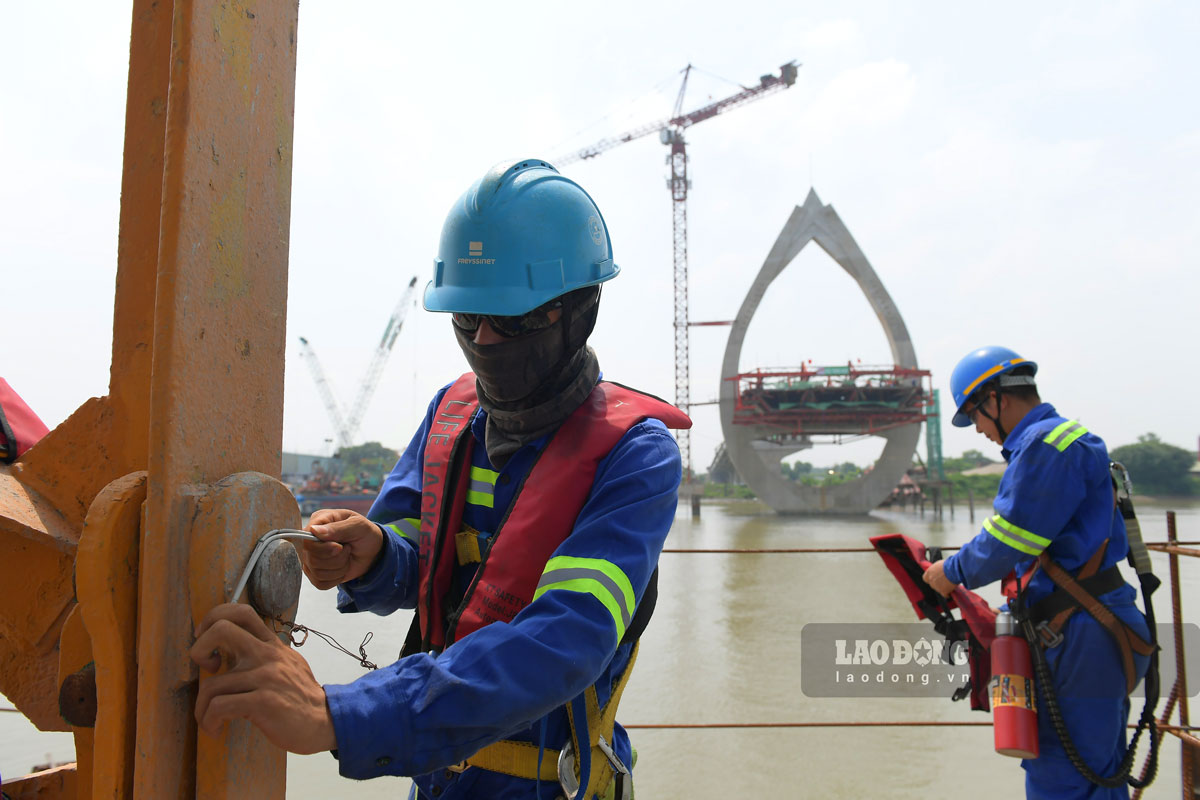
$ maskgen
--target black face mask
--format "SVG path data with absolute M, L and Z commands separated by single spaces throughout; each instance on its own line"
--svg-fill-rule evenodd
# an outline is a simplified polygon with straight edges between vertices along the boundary
M 488 399 L 500 404 L 519 404 L 533 397 L 542 387 L 546 386 L 561 368 L 566 344 L 563 329 L 564 320 L 561 318 L 550 326 L 538 332 L 486 345 L 479 345 L 473 342 L 473 334 L 465 332 L 455 325 L 454 332 L 466 359 Z
M 595 385 L 600 372 L 595 353 L 585 345 L 597 318 L 599 291 L 591 287 L 564 296 L 562 316 L 544 330 L 486 345 L 476 345 L 472 334 L 454 326 L 456 338 L 476 378 L 480 404 L 487 413 L 486 447 L 492 464 L 501 469 L 509 456 L 525 443 L 554 430 L 584 401 Z

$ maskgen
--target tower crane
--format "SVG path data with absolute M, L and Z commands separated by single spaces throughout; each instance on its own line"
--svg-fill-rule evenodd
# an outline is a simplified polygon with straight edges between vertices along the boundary
M 390 317 L 384 332 L 373 354 L 372 359 L 359 386 L 357 395 L 348 417 L 344 418 L 315 352 L 306 337 L 300 337 L 302 355 L 308 366 L 335 431 L 339 449 L 351 446 L 403 324 L 417 283 L 415 275 L 410 281 Z
M 595 157 L 617 146 L 658 131 L 662 143 L 670 148 L 669 162 L 672 172 L 667 181 L 673 204 L 673 227 L 675 366 L 675 404 L 686 413 L 690 411 L 689 330 L 687 283 L 687 225 L 686 202 L 690 182 L 687 176 L 687 158 L 684 131 L 691 126 L 792 86 L 795 82 L 799 66 L 794 60 L 781 66 L 778 75 L 763 75 L 756 86 L 743 87 L 742 91 L 684 114 L 682 109 L 689 74 L 693 67 L 689 64 L 683 71 L 683 77 L 672 116 L 599 141 L 590 146 L 555 159 L 552 163 L 561 166 Z M 681 429 L 677 433 L 682 457 L 685 482 L 691 479 L 690 433 Z

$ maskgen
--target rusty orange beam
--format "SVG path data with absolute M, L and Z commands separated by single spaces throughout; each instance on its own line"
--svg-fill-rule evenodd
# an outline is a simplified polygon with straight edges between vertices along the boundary
M 0 690 L 41 729 L 66 729 L 59 710 L 66 709 L 75 734 L 79 765 L 5 784 L 38 797 L 236 798 L 283 798 L 284 757 L 245 727 L 199 746 L 191 711 L 197 676 L 186 657 L 195 617 L 227 596 L 229 584 L 261 530 L 298 524 L 296 504 L 279 481 L 297 14 L 296 0 L 248 7 L 234 0 L 135 0 L 133 8 L 110 395 L 88 401 L 13 465 L 0 467 Z
M 233 473 L 255 471 L 278 477 L 281 466 L 284 352 L 296 49 L 297 2 L 245 4 L 227 0 L 175 0 L 173 11 L 154 322 L 147 495 L 141 551 L 138 647 L 137 746 L 133 796 L 142 800 L 183 800 L 197 795 L 197 733 L 192 713 L 197 674 L 186 654 L 193 638 L 189 572 L 209 560 L 220 561 L 229 542 L 217 531 L 198 529 L 194 522 L 216 482 Z M 283 797 L 283 754 L 259 766 L 266 777 L 255 791 L 231 796 Z M 254 754 L 259 743 L 225 754 L 229 760 Z
M 1164 730 L 1180 739 L 1183 744 L 1193 749 L 1200 748 L 1200 739 L 1190 733 L 1175 727 L 1169 727 Z
M 133 797 L 137 677 L 136 658 L 138 573 L 141 512 L 146 494 L 146 473 L 141 471 L 119 478 L 104 489 L 91 506 L 77 554 L 76 582 L 82 618 L 89 634 L 97 711 L 90 727 L 74 727 L 81 783 L 76 800 L 88 796 L 105 799 Z M 65 677 L 60 663 L 60 684 Z M 86 741 L 91 734 L 91 747 Z
M 1172 545 L 1147 545 L 1147 549 L 1174 555 L 1180 555 L 1192 557 L 1200 557 L 1200 549 L 1190 548 Z
M 133 9 L 123 166 L 116 297 L 109 396 L 89 400 L 10 467 L 0 465 L 0 548 L 6 555 L 0 562 L 0 608 L 0 689 L 40 730 L 67 730 L 57 708 L 58 638 L 75 602 L 71 579 L 78 541 L 90 504 L 105 486 L 121 476 L 147 468 L 148 415 L 154 299 L 170 40 L 170 3 L 136 0 Z
M 40 730 L 67 730 L 66 723 L 59 717 L 57 703 L 58 643 L 63 625 L 75 606 L 71 582 L 78 531 L 50 501 L 17 480 L 7 466 L 0 465 L 0 594 L 0 690 Z
M 15 780 L 4 782 L 3 789 L 10 800 L 52 800 L 56 798 L 75 798 L 77 786 L 75 764 L 67 764 L 31 774 Z

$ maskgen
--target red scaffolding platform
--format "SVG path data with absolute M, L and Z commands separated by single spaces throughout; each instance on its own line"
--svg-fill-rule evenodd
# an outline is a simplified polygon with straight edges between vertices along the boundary
M 924 422 L 931 415 L 932 393 L 929 371 L 892 366 L 867 366 L 849 363 L 841 366 L 808 366 L 780 369 L 758 369 L 726 378 L 737 383 L 737 397 L 733 417 L 734 424 L 764 427 L 779 435 L 874 435 L 897 427 Z

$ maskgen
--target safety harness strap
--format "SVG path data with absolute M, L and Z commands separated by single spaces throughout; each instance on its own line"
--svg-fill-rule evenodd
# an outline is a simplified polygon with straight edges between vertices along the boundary
M 584 797 L 590 798 L 602 791 L 614 778 L 614 769 L 599 743 L 602 736 L 608 742 L 612 742 L 617 708 L 637 656 L 638 645 L 635 644 L 625 668 L 615 682 L 609 701 L 602 709 L 594 686 L 589 686 L 584 692 L 585 719 L 580 726 L 571 702 L 566 705 L 574 753 L 583 753 L 579 734 L 586 733 L 590 751 L 589 778 Z M 471 766 L 529 780 L 558 781 L 557 766 L 560 753 L 556 751 L 541 751 L 541 770 L 538 769 L 540 747 L 536 744 L 503 739 L 486 747 L 451 769 L 459 772 Z M 576 759 L 577 770 L 581 762 Z
M 1028 616 L 1045 639 L 1046 645 L 1052 647 L 1060 640 L 1061 632 L 1069 618 L 1080 606 L 1075 597 L 1063 589 L 1057 589 L 1030 609 Z M 1080 581 L 1080 586 L 1093 596 L 1104 593 L 1098 590 L 1097 570 L 1104 558 L 1109 540 L 1105 539 L 1074 577 Z M 1104 572 L 1104 575 L 1115 572 L 1118 583 L 1110 588 L 1117 588 L 1124 583 L 1119 571 L 1115 566 Z M 1040 562 L 1030 570 L 1030 576 L 1038 569 Z
M 1114 501 L 1122 516 L 1126 529 L 1129 550 L 1128 559 L 1130 564 L 1135 570 L 1143 584 L 1143 590 L 1149 607 L 1148 597 L 1158 588 L 1160 581 L 1153 575 L 1149 552 L 1142 537 L 1141 530 L 1132 502 L 1132 484 L 1127 470 L 1121 462 L 1112 461 L 1109 466 L 1114 488 Z
M 590 766 L 586 788 L 581 797 L 591 799 L 614 779 L 614 767 L 600 745 L 601 736 L 608 742 L 612 743 L 617 708 L 637 656 L 639 644 L 635 644 L 631 652 L 628 663 L 614 685 L 608 703 L 601 709 L 594 686 L 589 686 L 584 694 L 586 718 L 582 727 L 571 703 L 566 706 L 575 753 L 580 754 L 585 751 L 581 748 L 580 733 L 586 730 L 590 753 Z M 578 768 L 582 768 L 582 757 L 577 762 Z
M 1094 597 L 1081 587 L 1077 581 L 1044 553 L 1039 558 L 1039 565 L 1059 587 L 1069 593 L 1085 610 L 1111 633 L 1118 644 L 1127 681 L 1127 693 L 1131 693 L 1136 685 L 1138 677 L 1134 666 L 1133 652 L 1148 656 L 1155 651 L 1155 645 L 1144 640 Z M 1106 548 L 1108 539 L 1104 541 L 1102 549 Z
M 558 781 L 557 770 L 557 753 L 542 751 L 541 768 L 539 773 L 538 766 L 540 748 L 537 744 L 510 740 L 501 740 L 482 749 L 458 766 L 461 770 L 467 767 L 476 767 L 524 779 L 554 782 Z
M 1158 649 L 1151 595 L 1160 582 L 1152 572 L 1132 506 L 1130 481 L 1123 467 L 1118 462 L 1111 462 L 1114 483 L 1115 501 L 1125 519 L 1129 540 L 1129 560 L 1137 572 L 1141 585 L 1151 643 L 1146 643 L 1097 601 L 1094 595 L 1106 593 L 1098 587 L 1084 587 L 1087 583 L 1101 580 L 1111 570 L 1076 581 L 1044 553 L 1026 576 L 1031 576 L 1039 567 L 1044 568 L 1059 588 L 1050 596 L 1063 595 L 1077 606 L 1082 606 L 1110 631 L 1120 648 L 1127 681 L 1127 694 L 1136 684 L 1131 650 L 1135 650 L 1150 657 L 1145 679 L 1145 704 L 1131 740 L 1115 772 L 1107 776 L 1097 774 L 1083 759 L 1074 745 L 1053 690 L 1053 679 L 1043 648 L 1061 642 L 1061 635 L 1055 631 L 1053 642 L 1046 642 L 1035 629 L 1033 620 L 1027 613 L 1022 619 L 1022 629 L 1031 646 L 1031 652 L 1038 681 L 1042 684 L 1049 719 L 1071 763 L 1091 784 L 1112 788 L 1128 785 L 1141 789 L 1147 786 L 1154 780 L 1158 759 L 1158 737 L 1154 712 L 1159 696 Z M 1139 737 L 1146 728 L 1150 731 L 1150 751 L 1140 778 L 1130 775 Z M 1096 557 L 1107 550 L 1107 538 L 1089 561 L 1094 569 L 1102 559 Z M 1015 601 L 1015 609 L 1024 610 L 1023 585 Z M 1047 623 L 1044 619 L 1038 628 L 1044 628 Z
M 1056 631 L 1060 631 L 1072 612 L 1078 609 L 1079 605 L 1069 593 L 1057 589 L 1030 608 L 1029 617 L 1036 626 L 1044 621 Z M 1114 565 L 1089 577 L 1079 579 L 1080 586 L 1093 596 L 1098 597 L 1120 588 L 1127 583 L 1118 566 Z

